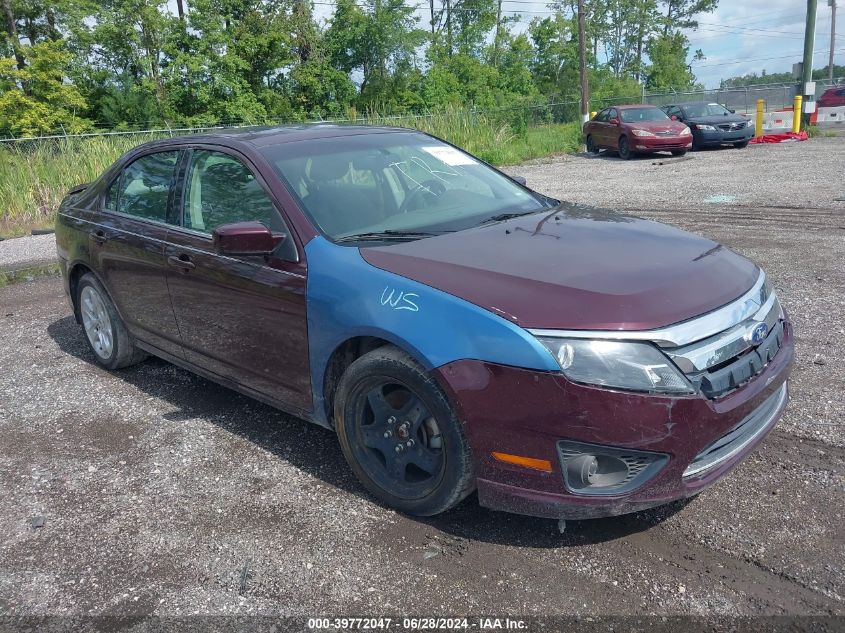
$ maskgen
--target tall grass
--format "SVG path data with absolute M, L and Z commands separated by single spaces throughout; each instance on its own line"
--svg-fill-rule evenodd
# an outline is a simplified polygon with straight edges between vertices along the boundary
M 76 185 L 94 180 L 119 156 L 141 143 L 168 136 L 167 132 L 140 135 L 36 140 L 0 145 L 0 235 L 22 234 L 32 229 L 52 226 L 57 208 L 68 189 Z M 543 124 L 514 131 L 514 125 L 500 118 L 464 110 L 457 110 L 436 114 L 403 118 L 368 116 L 357 118 L 354 123 L 381 124 L 416 128 L 443 138 L 496 165 L 515 164 L 532 158 L 577 151 L 581 142 L 580 127 L 576 124 Z

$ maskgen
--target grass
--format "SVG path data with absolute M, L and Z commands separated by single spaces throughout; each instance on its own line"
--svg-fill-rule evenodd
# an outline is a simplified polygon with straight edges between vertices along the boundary
M 8 285 L 24 281 L 30 281 L 39 277 L 52 276 L 59 276 L 61 272 L 58 264 L 52 263 L 22 269 L 12 270 L 4 270 L 0 269 L 0 289 Z
M 0 236 L 22 235 L 34 228 L 52 228 L 57 207 L 68 190 L 76 185 L 94 180 L 118 157 L 136 145 L 168 135 L 164 133 L 124 136 L 107 136 L 77 139 L 36 140 L 0 145 Z M 367 116 L 356 119 L 355 123 L 384 124 L 417 128 L 443 138 L 496 165 L 510 165 L 534 158 L 577 151 L 581 144 L 580 126 L 576 123 L 526 126 L 521 122 L 460 110 L 399 119 Z

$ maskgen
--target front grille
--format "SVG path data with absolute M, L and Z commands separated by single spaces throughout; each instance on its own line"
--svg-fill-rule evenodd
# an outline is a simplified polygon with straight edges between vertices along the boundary
M 662 137 L 674 136 L 677 134 L 676 133 L 670 130 L 665 130 L 667 131 L 661 131 L 655 132 L 656 136 L 664 136 Z
M 760 373 L 775 357 L 782 347 L 784 336 L 783 312 L 775 294 L 771 293 L 756 313 L 721 332 L 682 347 L 664 348 L 664 352 L 670 357 L 689 380 L 705 397 L 712 399 L 720 398 L 739 388 Z M 769 329 L 763 341 L 753 341 L 749 334 L 762 323 Z
M 727 124 L 720 124 L 716 127 L 724 131 L 731 131 L 741 129 L 739 124 L 733 123 L 729 123 Z
M 757 347 L 749 350 L 725 364 L 704 372 L 698 376 L 701 391 L 707 398 L 718 398 L 740 387 L 756 375 L 773 359 L 780 349 L 783 341 L 784 332 L 783 323 L 779 321 L 765 340 Z
M 697 455 L 682 474 L 684 478 L 700 476 L 709 470 L 736 455 L 770 428 L 775 422 L 787 399 L 787 386 L 785 382 L 773 395 L 768 398 L 756 409 L 726 434 L 708 446 Z

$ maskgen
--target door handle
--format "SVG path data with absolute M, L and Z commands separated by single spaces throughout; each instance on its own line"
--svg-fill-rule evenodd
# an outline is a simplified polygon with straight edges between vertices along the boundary
M 197 266 L 193 263 L 188 255 L 183 254 L 179 256 L 169 256 L 167 261 L 169 265 L 182 269 L 185 272 L 192 270 Z
M 91 234 L 91 237 L 96 244 L 101 245 L 105 243 L 108 239 L 103 230 L 97 230 Z

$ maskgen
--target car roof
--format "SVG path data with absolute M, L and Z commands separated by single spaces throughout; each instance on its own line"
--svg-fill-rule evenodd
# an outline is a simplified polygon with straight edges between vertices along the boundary
M 170 145 L 183 145 L 187 143 L 204 143 L 228 145 L 248 144 L 257 147 L 262 147 L 284 143 L 325 138 L 353 136 L 366 134 L 403 133 L 421 133 L 417 130 L 409 128 L 355 124 L 332 124 L 319 123 L 311 124 L 243 128 L 176 136 L 171 138 L 155 140 L 138 147 L 166 147 Z

